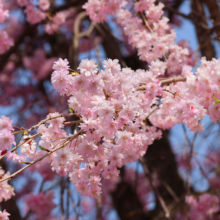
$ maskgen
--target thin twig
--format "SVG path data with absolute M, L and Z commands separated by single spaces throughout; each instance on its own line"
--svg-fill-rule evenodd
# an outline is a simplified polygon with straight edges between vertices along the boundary
M 64 195 L 65 184 L 64 183 L 64 179 L 62 176 L 61 181 L 61 187 L 60 196 L 60 200 L 61 214 L 61 220 L 65 220 L 65 214 L 64 203 L 63 199 Z
M 103 69 L 102 61 L 101 58 L 98 46 L 98 39 L 96 36 L 94 39 L 94 43 L 97 59 L 98 57 L 98 62 L 101 69 Z
M 173 77 L 169 78 L 160 80 L 161 79 L 159 79 L 161 83 L 161 85 L 171 84 L 172 83 L 178 82 L 182 82 L 186 81 L 186 77 Z M 145 90 L 146 88 L 146 86 L 141 86 L 136 89 L 138 90 Z
M 162 183 L 170 194 L 174 199 L 176 202 L 180 202 L 180 200 L 176 194 L 170 186 L 164 181 Z
M 154 183 L 153 179 L 150 172 L 147 167 L 145 161 L 143 157 L 139 158 L 139 160 L 141 163 L 143 167 L 144 171 L 144 172 L 146 176 L 149 180 L 151 186 L 155 192 L 156 196 L 157 197 L 160 204 L 165 214 L 165 217 L 168 219 L 170 219 L 170 214 L 165 202 L 161 196 L 157 188 Z
M 105 96 L 105 99 L 108 100 L 108 96 L 105 89 L 103 89 L 103 92 Z
M 14 152 L 16 150 L 22 145 L 26 143 L 31 140 L 32 140 L 36 137 L 41 135 L 42 134 L 38 133 L 34 135 L 29 137 L 23 142 L 16 146 L 12 149 L 9 151 L 7 152 Z M 4 158 L 5 157 L 7 153 L 3 155 L 0 157 L 0 160 Z
M 79 13 L 76 18 L 73 27 L 73 32 L 74 36 L 72 42 L 72 46 L 73 44 L 74 51 L 71 50 L 69 55 L 73 57 L 73 64 L 74 68 L 77 68 L 78 64 L 78 60 L 79 46 L 79 42 L 80 38 L 87 37 L 88 39 L 93 32 L 95 28 L 96 24 L 94 21 L 91 21 L 91 23 L 87 31 L 83 32 L 80 32 L 80 26 L 83 20 L 88 16 L 86 12 L 87 11 L 82 11 L 84 12 Z
M 65 117 L 74 116 L 72 115 L 79 117 L 81 117 L 81 115 L 77 113 L 70 113 L 72 114 L 65 115 L 61 114 L 57 116 L 51 117 L 50 117 L 39 122 L 37 125 L 33 126 L 28 130 L 27 129 L 27 133 L 29 133 L 33 130 L 39 128 L 39 126 L 47 122 L 47 121 L 61 117 L 67 118 Z
M 69 219 L 69 215 L 70 203 L 70 199 L 68 195 L 69 186 L 70 184 L 69 185 L 70 181 L 68 177 L 66 180 L 65 188 L 66 190 L 66 219 Z
M 189 162 L 190 160 L 189 165 L 190 169 L 189 173 L 190 172 L 187 179 L 186 188 L 186 194 L 190 194 L 190 183 L 192 171 L 191 160 L 193 156 L 193 149 L 195 140 L 198 133 L 198 132 L 194 134 L 193 140 L 191 144 L 191 142 L 186 132 L 187 132 L 185 127 L 183 123 L 182 125 L 185 136 L 185 140 L 186 139 L 190 148 L 190 158 Z
M 60 146 L 54 149 L 37 159 L 31 162 L 26 166 L 22 168 L 16 172 L 7 177 L 0 180 L 0 183 L 7 180 L 11 180 L 13 178 L 18 174 L 32 165 L 40 161 L 46 157 L 50 155 L 56 151 L 64 147 L 68 144 L 74 139 L 78 137 L 83 131 L 82 130 L 80 131 L 71 137 L 67 138 L 66 142 Z
M 83 120 L 77 120 L 77 121 L 63 122 L 64 125 L 71 125 L 81 123 L 83 123 Z
M 193 19 L 191 14 L 185 14 L 179 11 L 172 7 L 166 6 L 165 5 L 164 9 L 172 12 L 176 14 L 177 15 L 179 15 L 183 17 L 192 21 Z
M 159 109 L 159 106 L 158 106 L 150 112 L 146 117 L 145 120 L 147 120 L 155 111 Z
M 176 97 L 177 93 L 175 92 L 169 91 L 171 90 L 163 89 L 163 91 L 170 93 L 175 97 Z
M 97 199 L 97 220 L 102 220 L 102 199 L 101 198 L 102 194 L 100 193 Z
M 141 15 L 144 21 L 146 26 L 147 26 L 151 33 L 153 33 L 153 31 L 151 27 L 149 25 L 143 13 L 141 13 Z

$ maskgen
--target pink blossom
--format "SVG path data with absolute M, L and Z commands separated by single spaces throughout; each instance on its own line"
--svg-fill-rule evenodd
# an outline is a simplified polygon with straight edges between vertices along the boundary
M 7 210 L 2 211 L 4 212 L 0 211 L 0 219 L 3 220 L 9 220 L 8 216 L 10 216 L 10 214 L 5 211 Z
M 11 160 L 16 163 L 21 163 L 19 162 L 25 161 L 26 158 L 25 155 L 21 154 L 21 155 L 16 154 L 18 153 L 11 153 L 10 151 L 8 152 L 7 152 L 6 156 L 8 161 Z
M 11 119 L 3 115 L 2 117 L 1 115 L 0 122 L 0 130 L 4 130 L 4 129 L 12 131 L 14 130 L 12 126 L 12 122 L 14 121 L 10 120 Z
M 53 201 L 54 196 L 52 191 L 49 191 L 49 192 L 45 194 L 42 192 L 41 192 L 37 195 L 30 194 L 26 196 L 24 200 L 26 204 L 27 208 L 27 211 L 31 211 L 36 214 L 37 220 L 48 218 L 49 220 L 50 216 L 50 213 L 55 206 L 55 204 Z
M 58 25 L 60 25 L 64 23 L 66 18 L 68 15 L 68 11 L 62 11 L 58 13 L 53 17 L 53 22 L 54 22 Z
M 14 43 L 12 39 L 12 38 L 9 37 L 7 32 L 3 30 L 0 30 L 0 54 L 2 54 L 12 46 L 14 45 Z
M 96 185 L 91 188 L 89 196 L 93 198 L 98 198 L 98 197 L 101 193 L 101 187 L 97 185 Z
M 88 140 L 83 140 L 82 143 L 79 144 L 79 152 L 83 154 L 90 154 L 92 155 L 96 152 L 93 152 L 97 149 L 97 145 L 95 145 L 95 143 L 87 141 Z
M 102 175 L 105 179 L 109 179 L 113 182 L 117 182 L 118 180 L 119 171 L 118 170 L 113 168 L 114 167 L 110 167 L 110 170 L 109 168 L 105 168 L 102 174 Z
M 197 207 L 197 210 L 200 211 L 204 212 L 207 215 L 211 215 L 219 211 L 219 200 L 218 196 L 214 195 L 211 195 L 207 193 L 202 194 L 199 198 L 199 203 Z
M 78 181 L 75 185 L 76 190 L 82 195 L 85 196 L 89 196 L 90 190 L 90 189 L 87 184 L 86 182 L 82 181 Z
M 107 16 L 110 14 L 115 14 L 120 8 L 121 7 L 126 6 L 124 5 L 128 2 L 124 1 L 114 0 L 110 1 L 106 0 L 101 1 L 99 0 L 88 0 L 88 2 L 83 5 L 83 8 L 86 9 L 86 10 L 89 15 L 91 19 L 97 22 L 102 22 L 106 20 L 107 20 Z
M 35 6 L 33 5 L 35 4 L 30 3 L 29 2 L 26 6 L 25 12 L 27 16 L 27 21 L 32 24 L 33 24 L 33 25 L 38 23 L 44 20 L 45 18 L 46 20 L 46 14 L 43 12 L 39 10 L 36 10 Z
M 113 59 L 108 59 L 105 61 L 103 61 L 104 67 L 108 70 L 109 70 L 114 74 L 118 73 L 121 69 L 120 64 L 119 66 L 119 61 L 117 59 L 111 60 Z
M 88 2 L 83 5 L 83 8 L 87 10 L 88 14 L 90 14 L 91 19 L 95 21 L 99 22 L 105 19 L 106 19 L 103 15 L 102 10 L 103 12 L 103 10 L 102 6 L 103 7 L 101 3 L 101 1 L 97 0 L 88 0 Z
M 86 76 L 90 76 L 96 74 L 98 71 L 97 65 L 95 60 L 91 60 L 85 59 L 86 60 L 82 60 L 79 65 L 78 70 L 79 68 L 80 72 Z
M 55 70 L 60 71 L 64 71 L 64 72 L 68 71 L 69 67 L 69 61 L 66 59 L 62 60 L 64 59 L 59 58 L 58 61 L 54 62 L 54 64 L 52 68 Z
M 14 194 L 15 196 L 14 192 L 14 188 L 8 184 L 8 181 L 4 181 L 0 183 L 0 202 L 4 200 L 6 201 L 10 199 Z M 0 179 L 7 178 L 9 175 L 10 177 L 10 173 L 9 172 L 5 173 L 4 172 L 2 168 L 0 166 Z
M 74 8 L 69 8 L 69 9 L 56 13 L 55 16 L 52 17 L 50 21 L 51 22 L 48 22 L 45 26 L 45 31 L 49 34 L 51 35 L 52 34 L 56 31 L 59 30 L 60 26 L 64 24 L 65 24 L 66 19 L 70 16 L 75 12 Z
M 128 101 L 124 106 L 123 104 L 123 109 L 121 110 L 119 115 L 121 116 L 119 117 L 127 117 L 131 120 L 133 120 L 135 116 L 136 105 L 130 101 Z
M 124 155 L 116 150 L 114 150 L 111 154 L 110 156 L 109 154 L 109 161 L 111 161 L 111 165 L 116 165 L 114 166 L 121 167 L 123 163 L 123 161 Z
M 38 4 L 43 11 L 44 9 L 44 11 L 49 9 L 50 5 L 50 4 L 49 0 L 39 0 Z
M 98 176 L 91 176 L 89 179 L 89 185 L 94 186 L 102 185 L 101 184 L 101 178 Z
M 71 170 L 70 166 L 72 161 L 74 160 L 74 155 L 67 147 L 56 152 L 57 153 L 53 155 L 52 160 L 52 170 L 55 171 L 62 176 L 64 176 L 66 175 L 69 168 Z M 76 160 L 77 158 L 77 157 L 75 158 Z M 80 157 L 79 160 L 80 162 Z M 76 163 L 78 162 L 77 160 Z
M 10 130 L 4 130 L 6 129 L 0 131 L 0 144 L 1 148 L 0 149 L 1 151 L 10 149 L 14 143 L 15 146 L 15 141 L 14 136 L 11 132 Z
M 88 214 L 92 209 L 94 205 L 94 204 L 91 203 L 91 201 L 84 199 L 82 199 L 81 202 L 81 206 L 84 214 Z
M 29 1 L 30 0 L 17 0 L 17 2 L 20 7 L 24 7 L 24 6 L 28 5 Z
M 46 78 L 50 73 L 51 75 L 51 68 L 53 63 L 56 59 L 57 58 L 53 58 L 47 59 L 46 56 L 45 52 L 43 48 L 38 48 L 40 49 L 35 50 L 34 55 L 30 57 L 31 56 L 25 57 L 24 56 L 23 61 L 25 68 L 29 69 L 34 72 L 34 77 L 38 80 L 40 80 Z
M 135 2 L 135 11 L 138 11 L 136 12 L 140 11 L 141 12 L 145 10 L 148 10 L 151 5 L 154 1 L 155 0 L 140 0 L 142 1 Z
M 69 85 L 69 84 L 71 81 L 72 76 L 67 74 L 69 73 L 68 72 L 64 70 L 60 70 L 58 71 L 54 71 L 51 78 L 51 81 L 54 87 L 60 94 L 61 95 L 63 95 L 67 93 L 67 89 Z
M 212 195 L 207 193 L 205 193 L 200 196 L 198 201 L 192 196 L 188 196 L 186 197 L 186 201 L 190 206 L 190 212 L 186 214 L 191 218 L 189 219 L 193 219 L 193 216 L 200 215 L 204 217 L 212 216 L 215 213 L 219 211 L 219 199 L 216 195 Z
M 50 35 L 51 35 L 60 28 L 59 27 L 57 24 L 51 23 L 47 23 L 44 28 L 45 28 L 45 32 L 49 34 Z
M 0 23 L 3 23 L 4 22 L 6 17 L 9 17 L 9 11 L 8 10 L 4 10 L 1 8 L 1 4 L 0 7 Z
M 34 141 L 29 141 L 27 142 L 23 144 L 22 144 L 20 149 L 21 153 L 22 153 L 28 157 L 30 157 L 34 154 L 35 154 L 37 149 L 36 142 Z
M 114 108 L 107 103 L 103 103 L 103 104 L 99 106 L 99 108 L 98 113 L 100 117 L 103 117 L 107 119 L 113 117 L 114 112 L 115 112 Z
M 51 114 L 47 115 L 47 119 L 50 119 L 51 117 L 51 120 L 48 120 L 48 124 L 49 122 L 51 127 L 55 127 L 56 129 L 56 127 L 63 128 L 64 126 L 63 121 L 64 123 L 65 119 L 64 117 L 61 117 L 60 113 L 54 112 L 56 113 L 49 113 Z

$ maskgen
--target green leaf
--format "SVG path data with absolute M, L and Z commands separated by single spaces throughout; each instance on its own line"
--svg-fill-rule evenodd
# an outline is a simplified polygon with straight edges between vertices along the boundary
M 45 147 L 39 146 L 40 149 L 45 151 L 49 152 L 49 150 L 44 148 Z
M 24 133 L 24 131 L 15 131 L 17 132 L 13 132 L 13 134 Z
M 74 113 L 74 109 L 71 107 L 69 107 L 69 111 L 70 113 Z
M 25 130 L 22 132 L 24 136 L 25 135 L 29 133 Z
M 220 103 L 220 100 L 218 99 L 213 95 L 212 97 L 214 98 L 215 102 L 215 104 Z
M 24 161 L 23 161 L 18 164 L 30 164 L 30 162 Z
M 73 76 L 75 76 L 80 73 L 77 72 L 71 72 L 72 77 Z

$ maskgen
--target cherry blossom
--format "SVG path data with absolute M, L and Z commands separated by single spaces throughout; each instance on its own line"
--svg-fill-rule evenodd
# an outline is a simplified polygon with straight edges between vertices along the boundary
M 51 217 L 50 213 L 55 206 L 55 202 L 54 204 L 53 199 L 54 197 L 53 192 L 49 192 L 45 194 L 41 192 L 37 195 L 30 194 L 25 197 L 25 201 L 27 208 L 26 206 L 27 211 L 31 211 L 35 213 L 36 217 L 37 220 L 39 220 L 43 218 L 49 218 Z
M 190 206 L 190 210 L 188 214 L 187 212 L 187 218 L 191 220 L 196 218 L 197 219 L 206 219 L 213 215 L 215 213 L 219 211 L 219 199 L 216 195 L 212 195 L 207 193 L 202 194 L 204 195 L 199 196 L 198 202 L 192 195 L 186 197 L 186 201 L 189 205 Z
M 97 65 L 95 61 L 94 60 L 90 60 L 86 59 L 87 60 L 82 60 L 81 63 L 80 63 L 78 68 L 82 74 L 85 74 L 85 76 L 88 76 L 96 74 L 98 71 Z
M 50 5 L 50 4 L 49 0 L 39 0 L 38 4 L 43 11 L 44 9 L 44 11 L 49 9 Z
M 14 194 L 15 196 L 14 192 L 14 188 L 8 184 L 8 181 L 3 181 L 5 182 L 1 182 L 0 185 L 0 202 L 4 200 L 6 201 L 10 199 Z M 10 176 L 10 173 L 9 172 L 5 173 L 3 169 L 0 166 L 0 179 L 6 178 L 6 177 Z M 5 216 L 6 217 L 7 217 L 6 213 Z
M 0 219 L 3 220 L 9 220 L 8 216 L 10 216 L 10 214 L 5 211 L 7 210 L 2 211 L 4 212 L 0 211 Z

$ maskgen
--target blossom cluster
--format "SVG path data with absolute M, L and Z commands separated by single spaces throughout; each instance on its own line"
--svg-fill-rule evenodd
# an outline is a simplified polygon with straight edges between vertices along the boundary
M 41 48 L 40 48 L 36 50 L 35 51 L 32 57 L 28 56 L 29 57 L 24 57 L 23 60 L 24 67 L 32 71 L 33 71 L 34 75 L 33 77 L 38 80 L 41 80 L 47 77 L 51 72 L 51 68 L 56 58 L 51 58 L 47 59 L 45 53 L 45 51 Z
M 57 13 L 54 16 L 50 17 L 49 16 L 49 21 L 45 24 L 44 28 L 46 33 L 50 34 L 54 34 L 57 30 L 58 31 L 61 26 L 61 25 L 65 24 L 66 21 L 68 17 L 69 17 L 74 14 L 75 11 L 74 8 L 69 8 L 71 9 L 64 10 Z
M 107 20 L 107 16 L 110 15 L 116 14 L 119 9 L 120 8 L 126 5 L 127 2 L 124 0 L 110 0 L 112 1 L 106 0 L 88 0 L 88 2 L 84 4 L 83 8 L 86 9 L 87 12 L 91 19 L 92 20 L 98 22 L 102 22 Z
M 153 115 L 155 122 L 158 126 L 163 123 L 166 126 L 162 128 L 168 128 L 172 127 L 172 123 L 177 124 L 182 120 L 192 131 L 201 130 L 201 123 L 197 124 L 195 123 L 194 118 L 198 121 L 202 120 L 206 114 L 210 116 L 210 118 L 213 122 L 217 122 L 220 116 L 219 112 L 220 102 L 218 99 L 220 99 L 219 79 L 220 63 L 220 59 L 215 59 L 214 57 L 211 61 L 207 61 L 204 57 L 201 60 L 201 66 L 197 69 L 195 73 L 192 72 L 192 67 L 188 66 L 183 66 L 182 75 L 186 77 L 186 83 L 182 82 L 172 86 L 166 87 L 174 93 L 175 99 L 162 98 L 162 108 Z M 172 112 L 172 116 L 169 116 L 168 112 Z
M 50 7 L 50 1 L 48 0 L 39 0 L 36 4 L 32 1 L 28 0 L 17 0 L 17 2 L 19 6 L 24 8 L 24 11 L 27 17 L 27 21 L 32 25 L 37 24 L 43 21 L 45 22 L 44 28 L 46 33 L 51 34 L 52 34 L 59 29 L 61 25 L 65 23 L 67 17 L 74 13 L 74 9 L 72 8 L 56 13 L 53 15 L 49 13 L 48 12 L 48 11 Z
M 4 30 L 1 29 L 0 32 L 0 54 L 2 54 L 10 48 L 14 44 L 12 39 L 13 38 L 9 37 L 8 33 Z M 4 22 L 5 22 L 5 20 L 9 15 L 9 11 L 4 9 L 4 4 L 3 6 L 2 0 L 0 0 L 0 24 Z
M 86 10 L 91 19 L 98 22 L 101 22 L 107 18 L 106 14 L 116 14 L 117 18 L 117 22 L 121 25 L 123 29 L 125 34 L 128 38 L 129 44 L 136 48 L 137 48 L 140 59 L 149 63 L 155 61 L 154 65 L 159 69 L 162 70 L 161 74 L 167 73 L 168 74 L 176 75 L 181 73 L 181 69 L 184 64 L 189 64 L 189 58 L 188 60 L 189 53 L 188 49 L 177 45 L 175 42 L 176 35 L 173 29 L 168 24 L 169 19 L 163 15 L 163 10 L 162 10 L 164 6 L 161 2 L 157 5 L 155 5 L 156 0 L 142 0 L 134 2 L 134 10 L 138 16 L 133 15 L 133 13 L 127 9 L 128 7 L 125 1 L 119 4 L 119 2 L 115 0 L 109 1 L 104 2 L 95 0 L 90 0 L 83 6 Z M 163 58 L 165 62 L 159 62 L 158 59 L 160 59 Z M 114 5 L 114 7 L 110 6 Z
M 74 147 L 65 148 L 61 153 L 59 169 L 54 166 L 58 163 L 52 163 L 53 168 L 57 171 L 65 175 L 68 170 L 72 182 L 76 183 L 75 187 L 81 194 L 92 196 L 91 192 L 94 186 L 98 187 L 101 183 L 100 173 L 106 179 L 110 178 L 117 180 L 118 172 L 117 168 L 129 162 L 135 161 L 146 152 L 148 145 L 152 143 L 155 139 L 160 137 L 160 131 L 154 126 L 150 127 L 144 123 L 149 114 L 157 108 L 154 105 L 158 106 L 158 110 L 161 114 L 168 115 L 174 119 L 174 123 L 168 126 L 172 127 L 175 123 L 186 122 L 192 129 L 199 125 L 198 121 L 205 116 L 204 110 L 200 105 L 196 104 L 191 100 L 185 100 L 189 93 L 182 94 L 177 97 L 167 92 L 164 92 L 158 77 L 162 71 L 155 68 L 153 64 L 149 71 L 140 70 L 134 71 L 129 68 L 121 68 L 117 60 L 113 60 L 109 59 L 103 62 L 105 68 L 100 73 L 94 60 L 83 60 L 79 65 L 79 72 L 75 72 L 73 75 L 68 73 L 69 66 L 67 60 L 59 59 L 53 66 L 52 82 L 55 88 L 61 95 L 65 94 L 69 96 L 69 105 L 71 109 L 80 114 L 83 121 L 79 127 L 86 133 L 71 143 Z M 84 164 L 87 160 L 86 168 L 71 170 L 68 164 L 73 165 L 71 153 L 69 151 L 73 148 L 79 159 L 80 155 Z M 159 124 L 160 119 L 156 120 L 154 116 L 150 116 L 157 127 L 164 127 L 167 123 Z M 137 90 L 141 83 L 146 84 L 145 91 Z M 181 118 L 177 109 L 184 107 L 185 111 Z M 163 100 L 163 104 L 159 105 L 158 95 Z M 176 85 L 169 86 L 171 90 L 178 88 Z M 181 107 L 177 101 L 178 98 L 182 103 Z M 172 113 L 170 107 L 175 108 Z M 191 116 L 189 121 L 188 119 L 189 113 Z M 169 102 L 173 102 L 169 107 Z M 51 146 L 46 145 L 48 149 Z M 91 190 L 88 186 L 92 186 Z M 95 192 L 99 191 L 99 187 Z M 190 106 L 193 105 L 194 109 Z
M 11 148 L 12 144 L 15 144 L 14 134 L 13 136 L 12 132 L 14 130 L 12 126 L 12 120 L 11 120 L 7 117 L 6 116 L 2 116 L 0 119 L 0 154 L 4 154 L 5 152 L 6 151 Z
M 213 115 L 213 112 L 209 110 L 208 106 L 218 107 L 213 96 L 214 95 L 219 98 L 218 78 L 219 66 L 220 60 L 214 59 L 208 62 L 203 58 L 201 67 L 197 70 L 196 75 L 191 72 L 191 67 L 183 66 L 182 75 L 185 76 L 186 82 L 171 83 L 162 85 L 162 81 L 157 78 L 163 70 L 159 70 L 152 64 L 149 71 L 140 70 L 134 71 L 128 68 L 121 68 L 117 60 L 109 60 L 103 62 L 105 69 L 98 73 L 98 69 L 95 61 L 83 60 L 78 67 L 79 71 L 72 75 L 67 73 L 69 67 L 67 61 L 60 60 L 55 63 L 54 67 L 55 71 L 52 75 L 52 79 L 58 76 L 57 72 L 63 73 L 65 71 L 70 80 L 64 81 L 62 77 L 52 81 L 55 88 L 58 87 L 58 91 L 61 95 L 65 94 L 69 96 L 69 106 L 76 112 L 80 114 L 83 122 L 80 126 L 86 133 L 77 140 L 78 148 L 75 147 L 76 152 L 83 157 L 83 161 L 86 159 L 94 165 L 97 161 L 95 152 L 100 152 L 104 159 L 96 165 L 94 169 L 98 169 L 99 163 L 103 165 L 101 171 L 104 178 L 108 178 L 117 179 L 117 171 L 112 168 L 113 166 L 119 167 L 126 163 L 137 160 L 146 150 L 152 139 L 158 138 L 159 133 L 156 127 L 164 129 L 172 128 L 176 124 L 183 122 L 193 131 L 202 131 L 202 125 L 200 122 L 207 113 L 215 123 L 215 117 L 219 119 L 219 111 Z M 211 71 L 209 89 L 207 90 L 204 84 L 204 71 Z M 82 181 L 82 174 L 77 173 L 77 179 L 75 176 L 76 171 L 71 172 L 68 169 L 71 178 L 73 182 L 78 180 Z M 154 126 L 150 127 L 144 123 L 148 117 Z M 146 85 L 144 91 L 138 89 L 141 84 Z M 208 105 L 204 102 L 209 96 L 209 101 Z M 207 92 L 199 93 L 203 89 Z M 57 82 L 63 83 L 57 86 Z M 82 188 L 78 189 L 82 194 Z M 107 151 L 108 156 L 104 157 Z M 91 177 L 91 173 L 86 175 Z M 131 147 L 129 143 L 133 143 Z
M 3 200 L 7 201 L 8 200 L 14 195 L 15 195 L 14 193 L 14 189 L 13 187 L 9 185 L 7 181 L 4 181 L 0 183 L 0 202 L 4 201 Z M 9 172 L 5 173 L 3 169 L 0 166 L 0 180 L 4 178 L 6 178 L 11 175 L 10 174 Z
M 75 187 L 81 194 L 89 196 L 96 197 L 100 192 L 101 178 L 100 173 L 105 179 L 117 180 L 119 172 L 117 168 L 129 162 L 135 161 L 146 152 L 147 146 L 153 143 L 153 140 L 160 137 L 161 132 L 154 127 L 146 126 L 143 121 L 152 110 L 150 103 L 154 101 L 152 97 L 147 100 L 144 92 L 139 92 L 135 89 L 139 86 L 139 81 L 143 81 L 147 78 L 157 85 L 152 89 L 152 93 L 156 95 L 161 93 L 161 89 L 158 85 L 158 81 L 156 77 L 152 77 L 153 73 L 142 70 L 135 72 L 128 68 L 121 69 L 118 60 L 110 60 L 104 61 L 105 70 L 102 70 L 98 75 L 98 70 L 97 65 L 94 60 L 83 60 L 79 66 L 79 72 L 74 76 L 68 73 L 68 61 L 59 59 L 53 66 L 52 82 L 55 88 L 62 95 L 66 94 L 70 96 L 69 101 L 69 105 L 71 109 L 80 114 L 83 122 L 80 127 L 85 133 L 72 142 L 71 146 L 60 151 L 58 156 L 60 164 L 56 161 L 52 161 L 53 169 L 64 175 L 68 171 L 72 182 L 76 183 Z M 76 169 L 81 163 L 85 163 L 87 167 Z M 66 137 L 59 131 L 60 134 L 55 134 L 58 140 L 60 135 Z M 73 163 L 77 163 L 74 170 L 72 169 Z M 49 128 L 44 127 L 44 135 Z M 51 147 L 46 145 L 47 149 Z M 41 128 L 39 132 L 42 133 Z
M 205 193 L 200 196 L 199 195 L 198 201 L 191 195 L 186 197 L 186 202 L 189 206 L 189 211 L 186 215 L 186 218 L 190 220 L 197 219 L 205 220 L 206 219 L 216 219 L 214 218 L 213 218 L 215 213 L 217 213 L 219 210 L 219 200 L 218 196 L 209 194 L 207 193 Z M 179 214 L 176 220 L 183 220 L 182 215 Z
M 212 74 L 210 78 L 218 77 L 218 64 L 220 60 L 215 60 L 208 62 L 204 60 L 202 66 L 197 70 L 196 75 L 192 74 L 190 66 L 184 66 L 182 73 L 185 77 L 186 82 L 170 83 L 167 85 L 161 80 L 158 77 L 163 70 L 156 68 L 153 61 L 148 71 L 142 70 L 133 71 L 129 68 L 121 68 L 117 60 L 113 60 L 109 59 L 103 62 L 105 69 L 99 72 L 97 64 L 94 60 L 82 60 L 76 72 L 69 72 L 69 64 L 67 60 L 60 59 L 53 64 L 54 71 L 51 79 L 55 89 L 62 95 L 67 95 L 70 109 L 79 115 L 80 119 L 78 127 L 82 133 L 74 139 L 70 139 L 73 137 L 64 130 L 65 118 L 58 113 L 48 114 L 46 123 L 39 125 L 37 134 L 41 136 L 39 144 L 41 150 L 38 150 L 36 141 L 33 137 L 28 135 L 23 137 L 23 141 L 20 147 L 21 156 L 14 153 L 7 153 L 7 156 L 11 158 L 15 161 L 20 161 L 26 158 L 36 159 L 43 155 L 46 151 L 51 152 L 59 146 L 65 145 L 66 146 L 51 154 L 48 161 L 51 165 L 52 169 L 60 175 L 64 176 L 68 174 L 76 189 L 83 195 L 93 197 L 97 197 L 101 191 L 101 178 L 117 181 L 119 173 L 118 168 L 125 164 L 136 161 L 140 157 L 144 155 L 147 149 L 148 145 L 152 144 L 154 140 L 160 138 L 161 132 L 158 128 L 166 129 L 170 128 L 176 124 L 183 122 L 193 131 L 202 131 L 200 120 L 208 113 L 212 119 L 214 114 L 207 109 L 207 105 L 204 102 L 205 97 L 210 96 L 210 105 L 216 106 L 213 96 L 213 91 L 210 88 L 208 94 L 204 92 L 197 95 L 199 90 L 205 87 L 202 79 L 204 68 L 212 68 Z M 10 135 L 11 122 L 8 118 L 3 116 L 1 120 L 2 127 L 8 132 L 9 137 L 7 143 L 2 144 L 3 150 L 8 149 L 14 140 Z M 213 80 L 211 88 L 215 88 L 219 81 Z M 152 122 L 153 126 L 147 125 L 147 118 Z M 3 129 L 1 136 L 5 137 Z M 219 97 L 217 93 L 214 93 L 215 97 Z
M 30 194 L 27 195 L 24 200 L 26 207 L 27 212 L 30 211 L 34 213 L 35 215 L 35 220 L 47 219 L 51 219 L 51 213 L 52 209 L 56 206 L 54 202 L 53 203 L 54 196 L 52 191 L 49 192 L 45 194 L 43 193 L 42 192 L 36 195 Z
M 50 4 L 49 0 L 39 0 L 37 5 L 33 4 L 33 2 L 29 0 L 17 0 L 18 5 L 21 7 L 25 7 L 25 12 L 27 17 L 27 21 L 32 24 L 36 24 L 46 19 L 46 15 L 45 11 L 49 9 L 50 5 Z

